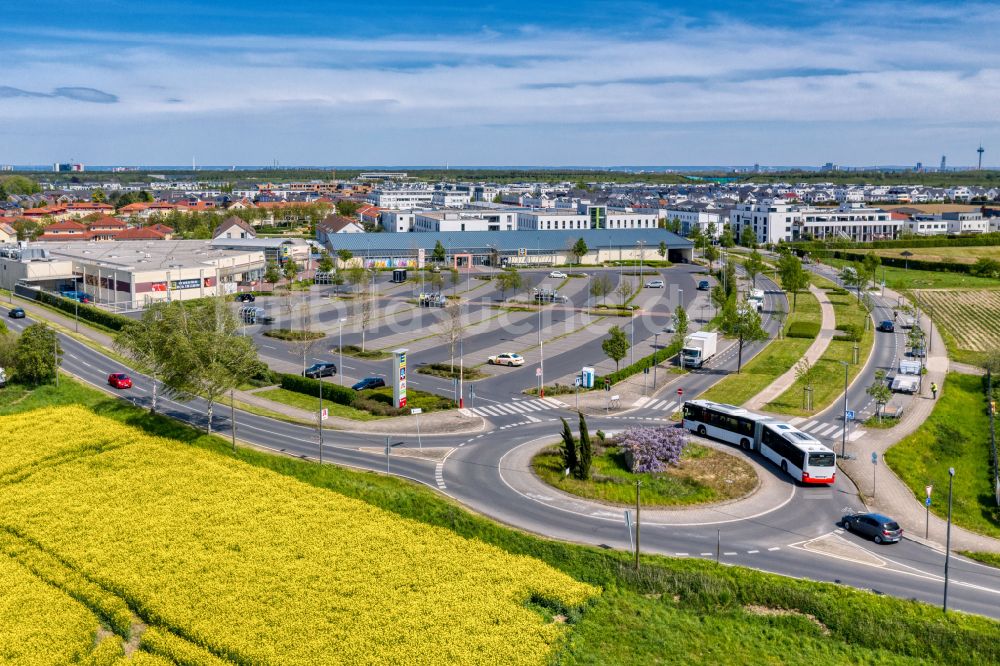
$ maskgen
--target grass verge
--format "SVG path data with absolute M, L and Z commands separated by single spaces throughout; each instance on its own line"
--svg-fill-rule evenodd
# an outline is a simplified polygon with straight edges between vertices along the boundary
M 101 415 L 201 448 L 294 478 L 307 484 L 356 498 L 413 520 L 446 528 L 470 539 L 479 539 L 512 553 L 536 557 L 576 578 L 602 587 L 604 591 L 574 622 L 573 631 L 552 662 L 563 664 L 681 663 L 713 665 L 723 663 L 842 664 L 980 664 L 1000 662 L 1000 622 L 956 612 L 943 615 L 938 608 L 917 602 L 878 595 L 837 585 L 794 579 L 736 566 L 723 567 L 698 559 L 643 556 L 641 572 L 636 573 L 628 553 L 552 541 L 503 526 L 466 510 L 429 489 L 401 479 L 318 464 L 243 447 L 233 453 L 227 440 L 200 432 L 162 416 L 152 415 L 76 382 L 64 381 L 58 390 L 48 385 L 31 392 L 0 390 L 0 414 L 59 404 L 82 404 Z
M 879 283 L 885 276 L 886 286 L 896 291 L 918 289 L 969 288 L 1000 288 L 1000 280 L 978 277 L 968 274 L 943 271 L 928 271 L 885 266 L 880 268 L 877 277 Z M 836 259 L 824 259 L 824 262 L 839 269 L 851 263 Z
M 961 551 L 961 554 L 969 558 L 994 567 L 1000 568 L 1000 554 L 996 553 L 968 551 Z
M 347 356 L 371 360 L 383 360 L 392 358 L 392 354 L 381 350 L 368 350 L 362 351 L 361 347 L 357 345 L 344 345 L 342 349 L 342 353 Z M 339 353 L 342 348 L 335 346 L 331 347 L 331 353 Z
M 929 418 L 913 433 L 888 450 L 885 455 L 886 462 L 913 492 L 915 497 L 923 498 L 925 485 L 933 484 L 938 497 L 946 497 L 949 479 L 948 468 L 953 466 L 956 472 L 953 481 L 953 519 L 956 525 L 1000 539 L 1000 511 L 993 498 L 989 425 L 982 377 L 950 373 L 946 377 L 943 389 Z M 930 510 L 941 517 L 947 517 L 947 501 L 934 501 Z
M 462 375 L 464 379 L 470 381 L 484 378 L 490 375 L 483 372 L 476 367 L 472 366 L 466 366 L 463 371 L 458 364 L 454 365 L 447 363 L 431 363 L 422 365 L 417 368 L 418 373 L 450 379 L 457 378 Z
M 765 348 L 744 365 L 740 374 L 731 374 L 715 384 L 700 397 L 707 400 L 739 405 L 750 399 L 772 383 L 777 378 L 793 367 L 802 357 L 813 342 L 811 338 L 784 338 L 772 340 Z M 809 292 L 801 292 L 797 310 L 788 314 L 785 329 L 795 324 L 806 323 L 820 324 L 822 316 L 818 300 Z
M 564 492 L 586 498 L 623 506 L 635 506 L 635 481 L 642 480 L 642 505 L 657 507 L 686 506 L 734 499 L 745 496 L 757 486 L 757 477 L 751 466 L 741 460 L 721 451 L 691 443 L 685 449 L 678 466 L 662 473 L 648 474 L 633 474 L 627 467 L 624 456 L 616 446 L 595 446 L 591 479 L 583 480 L 565 475 L 558 443 L 543 450 L 534 457 L 532 466 L 536 474 L 546 483 Z
M 257 392 L 253 395 L 278 403 L 315 413 L 319 410 L 319 396 L 312 396 L 280 388 L 274 388 Z M 323 401 L 323 407 L 329 410 L 330 415 L 338 417 L 361 421 L 367 421 L 385 418 L 353 407 L 328 401 Z

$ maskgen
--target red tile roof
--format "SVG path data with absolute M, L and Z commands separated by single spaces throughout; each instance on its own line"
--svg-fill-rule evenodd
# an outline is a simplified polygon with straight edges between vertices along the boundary
M 87 229 L 86 225 L 73 220 L 64 220 L 48 225 L 43 229 L 43 233 L 53 233 L 77 231 L 77 232 L 86 231 Z
M 153 227 L 138 227 L 124 230 L 116 235 L 115 240 L 164 240 L 168 234 L 159 231 Z M 164 227 L 168 229 L 169 227 Z

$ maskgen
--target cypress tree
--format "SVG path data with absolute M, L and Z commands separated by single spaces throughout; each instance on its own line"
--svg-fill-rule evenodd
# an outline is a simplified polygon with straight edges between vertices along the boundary
M 584 415 L 581 411 L 579 414 L 579 429 L 580 435 L 579 444 L 578 465 L 576 471 L 577 479 L 586 480 L 590 478 L 592 461 L 592 452 L 591 443 L 587 426 Z
M 578 464 L 577 449 L 575 440 L 569 427 L 567 422 L 564 417 L 562 420 L 563 426 L 562 438 L 563 440 L 563 446 L 561 451 L 563 459 L 564 468 L 570 470 L 570 472 L 576 475 Z

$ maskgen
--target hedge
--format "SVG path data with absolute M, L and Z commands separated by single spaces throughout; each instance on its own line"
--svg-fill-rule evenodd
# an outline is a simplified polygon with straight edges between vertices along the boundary
M 91 305 L 80 303 L 71 299 L 58 296 L 42 291 L 35 291 L 35 300 L 50 305 L 71 315 L 78 314 L 79 318 L 118 332 L 132 320 L 125 316 L 105 311 Z
M 321 385 L 323 399 L 338 404 L 349 406 L 358 397 L 358 393 L 350 388 L 314 379 L 292 374 L 283 373 L 279 375 L 281 388 L 291 391 L 318 397 Z
M 972 264 L 956 262 L 937 261 L 910 259 L 899 257 L 880 257 L 882 265 L 919 270 L 964 273 L 971 273 Z M 862 261 L 865 255 L 851 252 L 840 251 L 817 252 L 813 256 L 822 256 L 851 261 Z
M 789 338 L 797 338 L 812 339 L 816 338 L 819 333 L 821 327 L 819 323 L 807 321 L 797 321 L 789 325 L 786 331 L 785 336 Z
M 990 233 L 966 236 L 945 236 L 904 238 L 893 240 L 874 241 L 866 243 L 851 243 L 842 245 L 843 249 L 864 249 L 916 248 L 933 247 L 967 247 L 1000 245 L 1000 233 Z M 798 250 L 810 252 L 841 249 L 840 247 L 833 247 L 817 241 L 802 241 L 786 244 Z
M 677 340 L 665 347 L 656 351 L 652 354 L 642 358 L 631 365 L 619 369 L 605 376 L 596 378 L 595 385 L 601 384 L 606 380 L 610 380 L 612 384 L 616 383 L 641 372 L 646 368 L 650 368 L 654 365 L 674 356 L 680 351 L 683 346 L 683 341 Z

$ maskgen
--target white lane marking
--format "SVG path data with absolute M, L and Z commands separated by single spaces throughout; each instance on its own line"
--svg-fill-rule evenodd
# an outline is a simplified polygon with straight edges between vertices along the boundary
M 780 547 L 771 547 L 767 549 L 772 552 L 775 551 L 780 550 Z
M 837 428 L 835 431 L 829 434 L 830 439 L 837 439 L 842 433 L 844 429 L 842 428 Z
M 803 422 L 805 419 L 801 417 L 794 417 L 788 421 L 789 424 L 793 426 L 798 426 L 798 424 Z
M 866 431 L 861 430 L 857 430 L 849 435 L 848 440 L 853 442 L 865 435 Z
M 738 554 L 739 553 L 732 551 L 728 551 L 730 552 L 723 552 L 723 555 L 730 556 L 734 556 Z
M 747 554 L 755 554 L 759 553 L 759 550 L 749 550 L 748 549 Z
M 810 430 L 813 426 L 817 424 L 817 420 L 813 420 L 800 427 L 797 428 L 800 430 L 806 432 Z
M 831 432 L 837 429 L 837 425 L 827 425 L 821 428 L 817 428 L 813 433 L 815 436 L 825 436 Z

